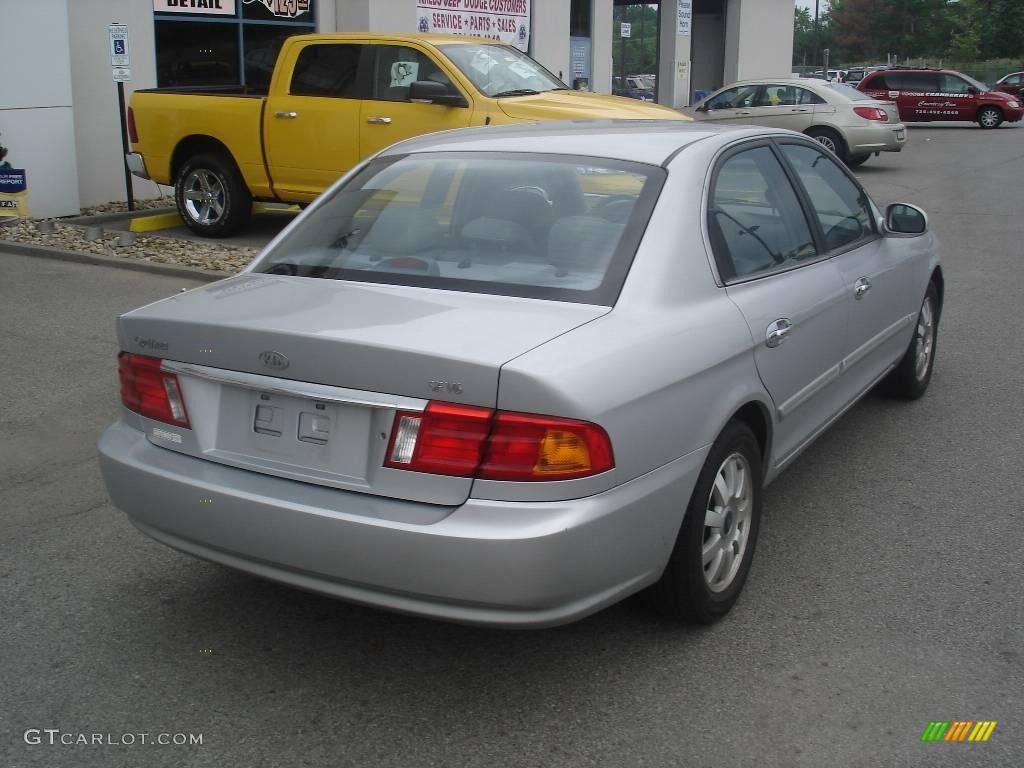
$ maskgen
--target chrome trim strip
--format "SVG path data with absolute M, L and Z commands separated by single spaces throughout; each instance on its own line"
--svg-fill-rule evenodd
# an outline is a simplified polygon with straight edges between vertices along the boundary
M 125 159 L 130 172 L 134 175 L 145 180 L 150 180 L 150 176 L 146 167 L 144 157 L 139 153 L 132 152 L 125 155 Z
M 778 406 L 777 410 L 780 420 L 784 419 L 800 406 L 837 378 L 842 370 L 841 364 L 836 364 L 825 371 L 788 399 Z
M 891 371 L 897 367 L 899 360 L 890 365 L 875 378 L 859 393 L 841 408 L 818 429 L 782 459 L 775 463 L 774 471 L 776 474 L 780 472 L 791 462 L 796 458 L 811 444 L 826 431 L 851 408 L 855 405 L 872 389 L 882 381 Z
M 428 401 L 415 398 L 381 394 L 365 391 L 286 379 L 169 360 L 164 360 L 160 368 L 165 372 L 194 377 L 218 383 L 267 393 L 298 397 L 341 404 L 391 410 L 424 411 Z
M 917 315 L 912 313 L 901 318 L 887 328 L 882 331 L 855 350 L 842 361 L 840 365 L 844 370 L 858 362 L 868 355 L 890 338 L 900 332 L 905 327 L 913 323 Z

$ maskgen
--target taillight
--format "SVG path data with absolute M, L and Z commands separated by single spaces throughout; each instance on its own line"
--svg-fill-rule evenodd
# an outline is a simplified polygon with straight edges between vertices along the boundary
M 890 120 L 888 114 L 884 109 L 873 107 L 868 107 L 858 106 L 854 108 L 854 112 L 858 115 L 866 119 L 874 121 L 887 122 Z
M 160 359 L 121 352 L 118 359 L 121 398 L 124 405 L 131 410 L 152 419 L 190 429 L 190 424 L 178 380 L 174 374 L 162 372 Z
M 488 448 L 478 476 L 483 479 L 524 481 L 573 479 L 598 474 L 614 467 L 610 439 L 599 426 L 586 422 L 525 414 L 498 412 L 494 418 L 494 426 L 488 442 Z
M 573 479 L 599 474 L 613 468 L 614 462 L 610 440 L 603 429 L 588 422 L 527 414 L 505 412 L 432 401 L 422 413 L 399 411 L 396 416 L 384 463 L 387 467 L 435 474 L 515 481 L 539 481 Z
M 129 139 L 132 144 L 136 144 L 139 141 L 136 124 L 133 110 L 130 106 L 127 111 L 127 126 Z

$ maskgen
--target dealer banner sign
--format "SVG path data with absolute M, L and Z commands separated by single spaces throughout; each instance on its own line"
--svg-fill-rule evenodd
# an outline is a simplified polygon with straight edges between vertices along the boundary
M 530 0 L 417 0 L 418 31 L 425 33 L 439 33 L 478 36 L 513 45 L 523 51 L 527 51 L 529 46 L 531 4 Z
M 153 0 L 154 11 L 162 13 L 176 13 L 228 15 L 232 16 L 236 15 L 236 0 Z
M 17 169 L 0 167 L 0 218 L 9 217 L 28 217 L 29 213 L 27 197 L 27 177 L 25 169 Z

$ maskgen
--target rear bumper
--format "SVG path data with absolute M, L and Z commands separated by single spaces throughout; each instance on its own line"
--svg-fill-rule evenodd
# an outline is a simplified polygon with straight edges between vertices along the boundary
M 132 174 L 142 179 L 148 180 L 151 178 L 148 173 L 143 155 L 134 152 L 126 154 L 126 162 L 129 169 Z
M 112 500 L 140 530 L 158 541 L 192 555 L 293 586 L 360 603 L 435 618 L 484 625 L 516 627 L 542 627 L 570 622 L 596 611 L 656 581 L 665 566 L 706 451 L 699 450 L 642 477 L 598 495 L 566 502 L 503 502 L 471 499 L 431 524 L 411 524 L 410 507 L 426 507 L 436 520 L 438 507 L 313 486 L 196 459 L 152 445 L 141 432 L 120 421 L 106 430 L 98 444 L 101 468 Z
M 872 154 L 878 152 L 901 152 L 907 142 L 907 131 L 905 125 L 901 123 L 877 123 L 870 125 L 853 127 L 845 129 L 846 138 L 851 155 L 857 155 Z

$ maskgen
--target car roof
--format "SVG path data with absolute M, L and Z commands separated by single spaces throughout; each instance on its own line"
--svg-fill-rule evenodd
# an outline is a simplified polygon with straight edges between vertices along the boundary
M 705 124 L 670 120 L 571 120 L 458 129 L 419 136 L 391 146 L 382 153 L 386 156 L 430 152 L 477 152 L 555 154 L 594 157 L 661 165 L 683 148 L 702 141 L 715 139 L 725 144 L 730 138 L 789 133 L 777 129 Z
M 431 33 L 400 32 L 394 33 L 352 33 L 337 32 L 333 33 L 314 33 L 294 36 L 306 40 L 322 41 L 341 40 L 391 40 L 418 42 L 434 45 L 447 44 L 477 44 L 484 43 L 492 45 L 508 45 L 499 41 L 481 37 L 466 35 L 454 35 Z

